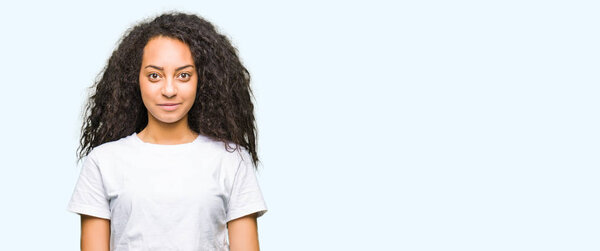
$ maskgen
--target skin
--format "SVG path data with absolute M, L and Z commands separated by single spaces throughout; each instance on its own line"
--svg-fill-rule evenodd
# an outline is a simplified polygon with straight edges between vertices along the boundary
M 81 214 L 81 237 L 80 246 L 82 251 L 109 251 L 110 235 L 110 220 L 91 216 L 87 215 Z
M 139 76 L 141 94 L 143 102 L 148 111 L 148 125 L 137 135 L 145 142 L 157 144 L 178 144 L 192 142 L 198 135 L 188 127 L 188 113 L 194 103 L 197 86 L 197 76 L 192 55 L 188 46 L 178 40 L 165 37 L 158 37 L 150 40 L 145 47 L 142 60 L 142 65 Z M 161 104 L 176 103 L 180 105 L 171 111 L 165 110 Z
M 180 144 L 192 142 L 198 135 L 188 127 L 188 113 L 194 103 L 197 85 L 197 73 L 191 52 L 186 44 L 176 39 L 160 36 L 150 39 L 144 48 L 142 63 L 139 76 L 140 89 L 143 102 L 148 111 L 148 125 L 137 135 L 141 140 L 148 143 L 169 145 L 174 144 Z M 227 222 L 230 251 L 259 251 L 256 214 L 251 214 Z M 81 251 L 109 251 L 110 235 L 110 220 L 81 214 Z M 173 110 L 167 110 L 160 104 L 175 103 L 180 104 Z

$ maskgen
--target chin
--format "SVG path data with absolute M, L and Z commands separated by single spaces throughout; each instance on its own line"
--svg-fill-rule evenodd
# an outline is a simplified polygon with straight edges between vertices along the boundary
M 169 124 L 174 123 L 175 123 L 182 120 L 185 117 L 183 116 L 178 116 L 174 115 L 170 116 L 154 116 L 153 114 L 151 115 L 155 118 L 154 119 L 160 122 Z
M 170 118 L 161 119 L 160 121 L 164 123 L 175 123 L 180 121 L 184 118 L 182 117 L 178 117 L 180 118 L 174 118 L 176 119 Z

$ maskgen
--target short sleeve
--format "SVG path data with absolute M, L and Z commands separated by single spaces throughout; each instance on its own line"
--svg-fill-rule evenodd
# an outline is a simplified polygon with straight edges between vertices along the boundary
M 239 164 L 234 178 L 228 205 L 227 212 L 226 222 L 254 213 L 257 213 L 257 218 L 261 216 L 267 212 L 267 207 L 257 180 L 255 170 L 249 158 L 248 153 L 244 151 L 243 158 Z
M 93 151 L 86 158 L 81 169 L 79 177 L 70 200 L 66 209 L 74 213 L 89 215 L 101 218 L 110 219 L 110 210 L 108 197 L 105 191 L 101 173 L 97 163 L 94 158 Z

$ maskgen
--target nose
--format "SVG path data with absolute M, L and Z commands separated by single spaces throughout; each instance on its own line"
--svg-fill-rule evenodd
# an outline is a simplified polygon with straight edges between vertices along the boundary
M 165 82 L 165 84 L 161 90 L 161 94 L 164 96 L 168 98 L 170 98 L 176 95 L 177 93 L 177 89 L 172 78 L 167 78 Z

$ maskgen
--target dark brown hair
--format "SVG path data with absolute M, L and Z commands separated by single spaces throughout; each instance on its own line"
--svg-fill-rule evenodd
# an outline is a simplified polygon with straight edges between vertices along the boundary
M 233 151 L 243 147 L 249 152 L 255 169 L 259 161 L 256 150 L 256 124 L 253 111 L 254 107 L 251 99 L 253 95 L 250 86 L 250 74 L 241 62 L 237 54 L 237 49 L 233 47 L 227 37 L 217 32 L 211 23 L 196 15 L 177 12 L 168 12 L 148 21 L 144 21 L 127 30 L 109 59 L 107 64 L 99 75 L 91 89 L 95 89 L 85 106 L 84 122 L 81 128 L 80 145 L 78 149 L 78 161 L 87 155 L 93 148 L 106 142 L 110 142 L 140 131 L 146 126 L 148 119 L 147 110 L 142 101 L 139 83 L 139 75 L 144 47 L 151 38 L 158 36 L 164 36 L 180 40 L 189 46 L 196 66 L 198 77 L 197 91 L 194 104 L 188 113 L 188 125 L 195 132 L 225 143 L 225 149 Z M 235 147 L 231 147 L 229 143 L 234 143 Z

